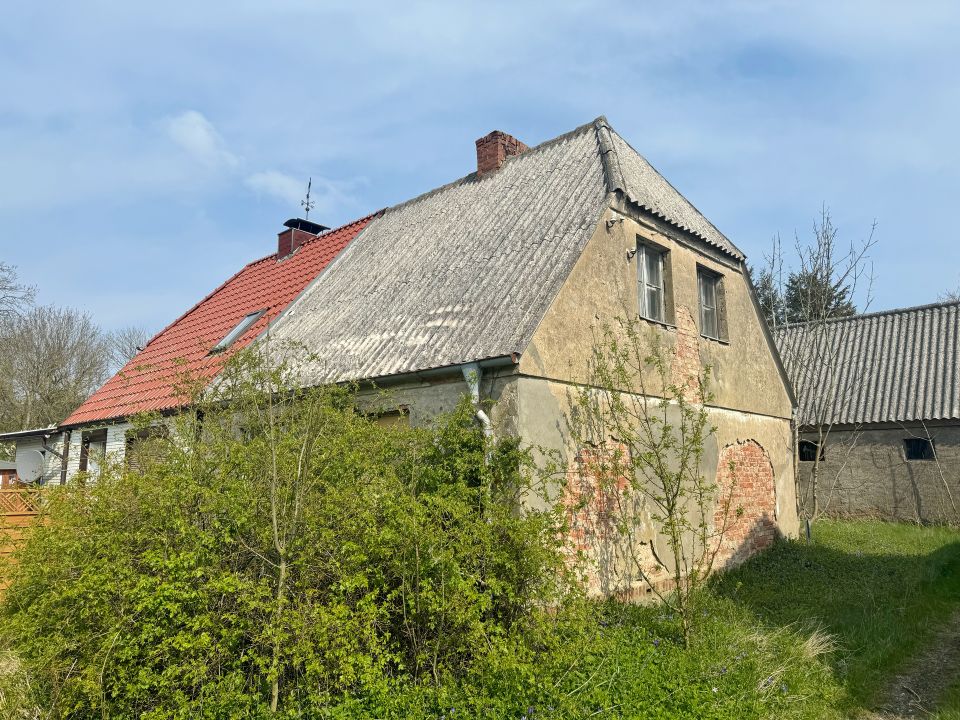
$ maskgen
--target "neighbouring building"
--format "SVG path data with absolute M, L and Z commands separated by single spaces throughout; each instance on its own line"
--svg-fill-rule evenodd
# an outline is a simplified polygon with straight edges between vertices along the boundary
M 783 360 L 794 380 L 800 405 L 799 418 L 798 467 L 801 501 L 808 511 L 813 507 L 812 476 L 817 467 L 818 505 L 822 513 L 839 516 L 864 516 L 919 522 L 960 522 L 960 303 L 949 302 L 866 314 L 815 324 L 786 325 L 775 332 Z
M 513 433 L 529 444 L 558 451 L 572 463 L 590 448 L 573 447 L 563 421 L 571 409 L 570 390 L 585 382 L 593 334 L 601 323 L 640 317 L 649 337 L 671 353 L 673 381 L 684 384 L 709 365 L 713 376 L 710 422 L 716 427 L 703 454 L 702 472 L 727 490 L 735 484 L 729 468 L 736 468 L 736 504 L 744 508 L 723 549 L 723 563 L 736 563 L 771 542 L 777 533 L 793 537 L 798 529 L 793 458 L 793 395 L 747 276 L 744 254 L 601 118 L 533 148 L 498 130 L 478 140 L 476 172 L 347 227 L 309 240 L 285 260 L 282 252 L 254 263 L 157 336 L 144 351 L 53 432 L 41 434 L 68 449 L 47 478 L 58 483 L 104 452 L 123 452 L 130 437 L 126 418 L 138 411 L 182 408 L 184 399 L 171 392 L 169 368 L 152 374 L 140 367 L 169 367 L 181 354 L 212 378 L 221 366 L 223 354 L 210 352 L 238 332 L 237 346 L 270 335 L 270 351 L 289 353 L 305 386 L 358 380 L 366 387 L 390 388 L 389 400 L 405 422 L 423 423 L 455 406 L 465 393 L 489 409 L 477 415 L 492 433 Z M 324 246 L 324 259 L 304 267 L 281 299 L 266 288 L 285 281 L 298 256 Z M 270 273 L 270 280 L 244 280 L 247 273 Z M 597 591 L 624 590 L 598 579 Z M 297 355 L 295 347 L 308 348 L 310 357 Z

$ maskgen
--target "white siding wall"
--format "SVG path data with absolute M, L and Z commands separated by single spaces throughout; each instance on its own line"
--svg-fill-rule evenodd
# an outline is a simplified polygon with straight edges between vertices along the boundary
M 107 425 L 106 453 L 111 460 L 119 461 L 124 458 L 126 447 L 126 433 L 132 426 L 126 421 Z M 101 425 L 86 428 L 80 427 L 72 429 L 67 475 L 69 481 L 79 470 L 79 466 L 82 443 L 82 437 L 84 430 L 96 429 L 104 427 Z
M 17 452 L 33 450 L 43 453 L 45 462 L 45 467 L 41 480 L 41 484 L 58 484 L 60 479 L 61 465 L 61 459 L 52 453 L 43 449 L 44 442 L 42 438 L 38 436 L 17 439 L 16 446 Z M 61 434 L 57 433 L 52 435 L 46 445 L 62 453 L 63 449 L 63 439 Z

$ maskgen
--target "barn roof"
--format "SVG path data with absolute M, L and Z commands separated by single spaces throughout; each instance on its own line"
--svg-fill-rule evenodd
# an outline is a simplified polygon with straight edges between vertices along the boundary
M 230 356 L 262 333 L 331 261 L 367 224 L 373 216 L 369 216 L 306 241 L 292 254 L 282 258 L 275 254 L 250 263 L 154 337 L 142 350 L 70 415 L 61 426 L 69 426 L 123 417 L 146 411 L 162 411 L 181 406 L 189 400 L 183 386 L 186 377 L 205 383 L 216 375 Z M 262 310 L 266 311 L 250 325 L 224 353 L 210 352 L 244 317 Z
M 495 172 L 470 175 L 383 212 L 350 245 L 271 330 L 275 348 L 304 347 L 300 364 L 306 384 L 383 377 L 521 353 L 595 229 L 612 193 L 620 193 L 644 211 L 686 231 L 738 260 L 744 255 L 601 118 L 509 159 Z
M 872 313 L 829 321 L 821 325 L 797 324 L 780 327 L 774 334 L 788 375 L 793 379 L 800 406 L 800 421 L 804 426 L 825 423 L 846 424 L 956 420 L 960 418 L 960 302 L 946 302 L 923 306 Z M 803 367 L 812 367 L 812 372 L 802 372 Z

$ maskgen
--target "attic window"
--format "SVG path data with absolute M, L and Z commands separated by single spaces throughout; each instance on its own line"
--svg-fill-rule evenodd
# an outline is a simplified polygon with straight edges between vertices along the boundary
M 727 341 L 726 307 L 723 280 L 722 275 L 698 266 L 698 282 L 700 313 L 700 334 L 705 337 L 716 340 Z
M 931 440 L 924 438 L 908 438 L 904 440 L 905 459 L 910 460 L 935 460 L 935 454 L 933 444 Z
M 214 354 L 222 352 L 229 348 L 233 344 L 266 312 L 266 309 L 262 309 L 247 315 L 215 346 L 211 349 L 210 354 Z
M 666 255 L 666 251 L 654 247 L 641 242 L 638 238 L 636 251 L 639 310 L 639 314 L 644 318 L 658 322 L 665 322 L 665 292 L 666 288 L 664 268 Z

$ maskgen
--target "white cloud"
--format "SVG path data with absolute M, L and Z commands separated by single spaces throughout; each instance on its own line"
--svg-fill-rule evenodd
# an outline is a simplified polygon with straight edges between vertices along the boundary
M 249 175 L 244 182 L 252 190 L 261 195 L 269 196 L 299 210 L 306 191 L 306 178 L 297 178 L 277 170 L 267 170 Z M 334 181 L 316 176 L 312 178 L 311 200 L 314 204 L 313 211 L 321 218 L 357 204 L 353 191 L 355 187 L 361 181 L 347 182 Z
M 297 205 L 305 193 L 306 185 L 301 181 L 281 172 L 273 170 L 269 170 L 252 174 L 246 178 L 245 183 L 249 188 L 262 195 L 267 195 L 292 205 Z
M 213 125 L 203 114 L 194 110 L 188 110 L 166 120 L 165 126 L 169 137 L 184 150 L 209 168 L 226 167 L 236 167 L 240 161 L 236 156 L 227 150 L 226 144 Z

